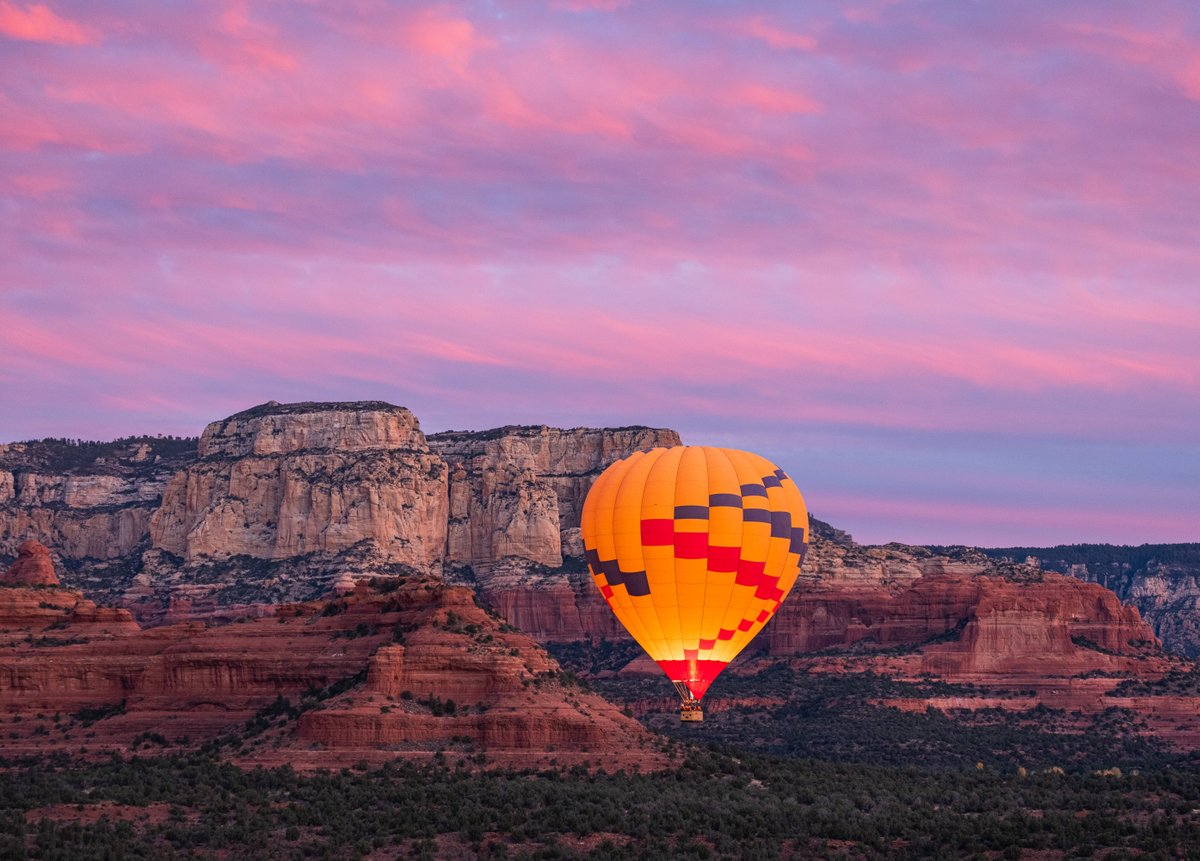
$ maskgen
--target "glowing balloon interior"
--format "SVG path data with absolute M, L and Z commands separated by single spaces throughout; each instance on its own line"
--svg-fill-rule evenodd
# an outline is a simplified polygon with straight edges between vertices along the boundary
M 666 673 L 686 703 L 696 705 L 694 717 L 684 710 L 683 719 L 699 719 L 698 702 L 718 674 L 748 644 L 774 614 L 794 584 L 808 546 L 808 516 L 804 501 L 794 482 L 778 467 L 758 455 L 738 450 L 701 446 L 681 446 L 638 452 L 611 465 L 596 481 L 585 500 L 581 523 L 587 559 L 594 580 L 619 621 Z

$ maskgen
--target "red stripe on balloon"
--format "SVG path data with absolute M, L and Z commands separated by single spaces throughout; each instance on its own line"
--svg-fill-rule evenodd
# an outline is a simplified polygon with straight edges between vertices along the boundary
M 643 519 L 641 523 L 641 543 L 646 546 L 666 546 L 674 543 L 674 519 Z
M 708 555 L 708 534 L 703 532 L 693 533 L 675 532 L 674 539 L 675 555 L 681 559 L 705 559 Z
M 737 570 L 737 575 L 734 582 L 738 585 L 757 587 L 765 570 L 765 561 L 758 562 L 754 562 L 746 560 L 740 560 Z
M 740 559 L 740 547 L 710 546 L 708 556 L 709 562 L 708 569 L 715 573 L 729 573 L 738 571 Z

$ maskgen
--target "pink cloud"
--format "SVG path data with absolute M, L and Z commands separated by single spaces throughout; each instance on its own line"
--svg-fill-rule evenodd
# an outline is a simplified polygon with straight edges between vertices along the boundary
M 220 37 L 215 39 L 206 39 L 203 44 L 205 53 L 225 65 L 239 66 L 244 65 L 257 69 L 271 71 L 292 71 L 297 65 L 296 57 L 282 45 L 274 28 L 252 18 L 247 3 L 242 0 L 236 0 L 227 5 L 218 17 L 217 26 Z
M 408 42 L 422 52 L 443 58 L 462 68 L 478 50 L 489 43 L 480 37 L 471 21 L 464 17 L 452 15 L 441 9 L 426 9 L 415 14 L 404 26 L 405 37 Z
M 0 0 L 0 35 L 13 39 L 61 45 L 86 45 L 99 43 L 99 35 L 90 29 L 57 14 L 45 4 L 35 4 L 23 7 L 7 0 Z
M 817 40 L 811 35 L 792 32 L 773 25 L 761 16 L 757 16 L 744 22 L 741 26 L 741 31 L 750 36 L 764 42 L 772 48 L 783 50 L 814 51 L 818 46 Z
M 751 84 L 742 88 L 734 93 L 735 98 L 768 112 L 784 114 L 803 114 L 820 113 L 823 109 L 823 104 L 800 93 L 755 84 Z
M 1114 53 L 1126 62 L 1152 68 L 1168 79 L 1173 81 L 1187 97 L 1193 100 L 1200 100 L 1200 41 L 1186 36 L 1179 25 L 1166 29 L 1148 30 L 1125 23 L 1091 22 L 1075 22 L 1067 26 L 1067 31 L 1082 37 L 1077 43 L 1085 50 Z
M 1081 4 L 1072 16 L 980 5 L 942 16 L 937 5 L 873 4 L 865 15 L 776 4 L 752 13 L 728 5 L 626 4 L 617 15 L 564 15 L 532 3 L 501 14 L 473 4 L 264 4 L 229 0 L 181 17 L 153 4 L 121 6 L 125 21 L 98 6 L 55 4 L 55 21 L 78 15 L 99 48 L 67 52 L 15 46 L 0 66 L 0 254 L 6 262 L 0 316 L 20 333 L 0 338 L 3 399 L 29 405 L 4 426 L 35 427 L 54 395 L 100 418 L 143 397 L 148 418 L 191 408 L 206 420 L 250 397 L 411 396 L 468 424 L 529 420 L 679 423 L 682 430 L 777 439 L 818 425 L 889 435 L 971 434 L 1004 445 L 1033 436 L 1178 444 L 1195 436 L 1200 306 L 1192 289 L 1200 271 L 1194 117 L 1182 108 L 1196 71 L 1195 33 L 1182 4 L 1136 20 L 1116 8 Z M 0 22 L 44 14 L 0 0 Z
M 551 0 L 551 8 L 577 12 L 590 11 L 612 11 L 629 5 L 632 0 Z

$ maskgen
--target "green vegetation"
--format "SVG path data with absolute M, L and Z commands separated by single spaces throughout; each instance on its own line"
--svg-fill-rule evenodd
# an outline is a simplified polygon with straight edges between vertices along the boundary
M 541 771 L 474 772 L 437 766 L 392 765 L 372 772 L 354 770 L 299 776 L 288 768 L 243 770 L 202 757 L 118 759 L 96 764 L 75 764 L 63 759 L 9 764 L 0 788 L 0 856 L 13 859 L 168 858 L 256 857 L 269 859 L 456 856 L 555 858 L 806 857 L 903 858 L 1019 857 L 1022 851 L 1089 857 L 1197 858 L 1200 851 L 1199 776 L 1194 773 L 1071 775 L 982 771 L 927 773 L 912 769 L 788 760 L 716 751 L 693 751 L 673 770 L 647 775 Z M 74 806 L 80 821 L 68 822 L 41 812 L 54 805 Z M 90 809 L 105 813 L 97 822 L 81 814 Z M 149 815 L 153 804 L 167 815 Z
M 1157 681 L 1143 681 L 1135 679 L 1128 679 L 1119 683 L 1112 692 L 1112 696 L 1160 696 L 1167 695 L 1190 696 L 1200 696 L 1200 666 L 1193 665 L 1188 669 L 1176 669 L 1169 672 Z
M 405 408 L 382 401 L 334 402 L 302 402 L 283 404 L 273 401 L 246 409 L 231 416 L 226 421 L 264 417 L 270 415 L 292 415 L 336 411 L 365 412 L 365 411 L 378 412 L 382 411 L 391 412 L 406 411 Z
M 547 644 L 546 648 L 562 667 L 576 673 L 586 673 L 593 674 L 606 670 L 617 671 L 645 652 L 634 640 L 626 639 L 613 641 L 603 638 L 596 642 L 580 641 Z
M 96 722 L 118 715 L 124 714 L 126 710 L 126 703 L 124 699 L 120 702 L 82 709 L 71 716 L 82 724 L 85 728 Z
M 51 438 L 23 441 L 23 450 L 9 452 L 0 459 L 0 466 L 10 469 L 49 473 L 117 474 L 123 471 L 147 472 L 163 468 L 161 461 L 156 465 L 156 458 L 181 464 L 196 458 L 198 442 L 196 437 L 158 436 L 131 436 L 109 441 L 99 441 L 63 438 Z M 133 460 L 142 444 L 149 448 L 142 460 Z
M 1180 755 L 1155 738 L 1143 735 L 1137 713 L 1116 708 L 1095 716 L 1040 707 L 1022 710 L 985 708 L 948 715 L 939 710 L 905 711 L 884 705 L 884 701 L 958 696 L 977 697 L 986 692 L 977 688 L 929 679 L 917 682 L 902 682 L 869 673 L 847 675 L 805 674 L 776 663 L 756 675 L 722 674 L 710 690 L 703 724 L 679 722 L 676 695 L 665 679 L 592 678 L 591 685 L 610 701 L 637 711 L 649 728 L 690 744 L 714 745 L 778 756 L 848 763 L 917 767 L 931 771 L 974 769 L 977 763 L 1003 770 L 1060 768 L 1073 773 L 1113 767 L 1128 769 L 1193 768 L 1200 764 L 1200 755 Z M 712 708 L 723 699 L 744 699 L 752 703 L 721 710 Z
M 1070 566 L 1080 564 L 1105 568 L 1124 568 L 1130 570 L 1145 569 L 1150 562 L 1178 565 L 1200 566 L 1200 543 L 1180 543 L 1176 544 L 1144 544 L 1136 546 L 1101 544 L 1081 544 L 1038 547 L 982 548 L 982 552 L 995 559 L 1007 559 L 1019 562 L 1030 556 L 1038 558 L 1045 569 L 1065 573 Z M 934 552 L 943 549 L 934 547 Z

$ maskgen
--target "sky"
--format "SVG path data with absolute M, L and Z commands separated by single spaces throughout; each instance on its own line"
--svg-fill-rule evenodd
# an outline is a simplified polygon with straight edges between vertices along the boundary
M 813 513 L 867 542 L 1011 545 L 1200 541 L 1200 6 L 1186 2 L 893 2 L 626 2 L 611 0 L 439 3 L 0 0 L 0 440 L 199 433 L 206 423 L 263 401 L 382 399 L 411 408 L 427 432 L 518 424 L 675 427 L 686 442 L 757 450 L 795 477 Z

